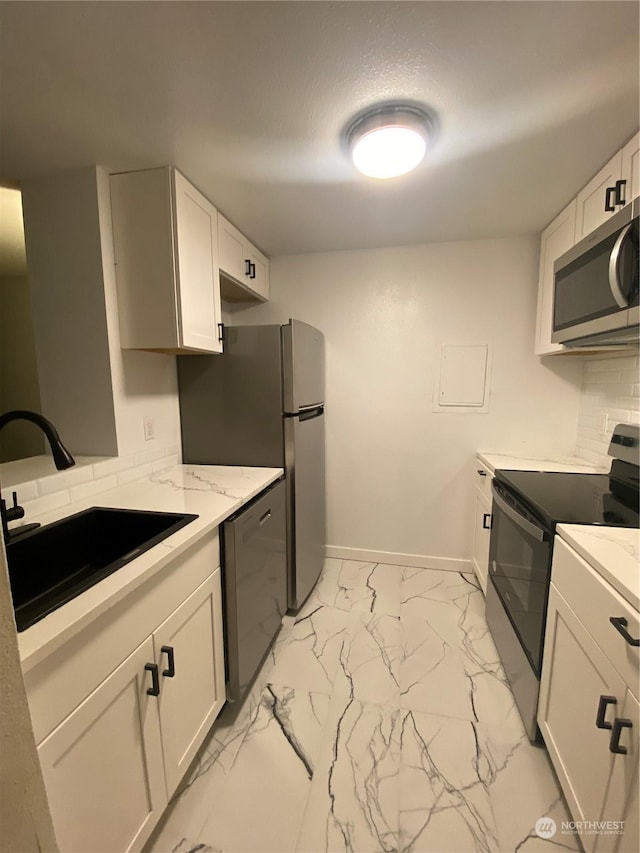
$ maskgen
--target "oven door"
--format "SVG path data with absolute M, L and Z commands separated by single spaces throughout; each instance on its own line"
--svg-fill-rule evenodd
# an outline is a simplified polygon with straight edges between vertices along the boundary
M 545 528 L 501 483 L 494 481 L 492 485 L 493 495 L 492 529 L 490 541 L 489 577 L 536 676 L 540 677 L 542 651 L 550 578 L 553 532 Z

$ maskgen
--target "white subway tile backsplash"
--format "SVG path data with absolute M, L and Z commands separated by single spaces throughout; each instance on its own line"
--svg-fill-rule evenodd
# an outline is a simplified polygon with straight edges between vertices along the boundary
M 637 355 L 593 355 L 585 359 L 576 448 L 576 455 L 594 464 L 604 467 L 609 467 L 610 459 L 607 452 L 612 432 L 617 423 L 631 423 L 640 424 L 640 384 L 638 380 L 638 369 L 639 359 Z M 608 426 L 603 434 L 602 428 L 606 417 Z
M 81 500 L 108 490 L 118 486 L 118 480 L 116 474 L 94 480 L 87 483 L 72 487 L 70 490 L 71 501 Z
M 30 501 L 38 497 L 37 484 L 35 480 L 27 483 L 20 484 L 14 487 L 9 486 L 6 491 L 10 496 L 14 490 L 17 492 L 18 503 L 21 504 L 26 501 Z M 11 502 L 9 498 L 8 503 Z
M 120 472 L 117 475 L 118 485 L 125 485 L 125 484 L 139 479 L 152 473 L 152 467 L 151 463 L 147 463 L 147 464 L 135 466 L 134 468 Z
M 56 473 L 38 480 L 37 483 L 38 494 L 41 496 L 49 495 L 89 481 L 93 479 L 93 466 L 89 465 L 87 466 L 73 468 Z
M 135 458 L 135 464 L 136 466 L 148 463 L 152 463 L 164 457 L 165 453 L 164 447 L 159 449 L 147 450 L 136 453 Z
M 103 478 L 121 471 L 134 467 L 135 461 L 133 454 L 128 456 L 121 456 L 102 461 L 94 465 L 94 479 Z
M 179 459 L 176 453 L 170 456 L 166 456 L 152 463 L 152 468 L 153 472 L 160 471 L 172 467 L 179 464 Z
M 25 515 L 24 523 L 28 523 L 30 516 L 43 514 L 51 511 L 70 503 L 71 501 L 69 490 L 65 489 L 24 503 Z

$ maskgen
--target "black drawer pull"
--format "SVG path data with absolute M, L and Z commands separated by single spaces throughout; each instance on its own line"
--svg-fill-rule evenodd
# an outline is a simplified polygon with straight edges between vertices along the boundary
M 632 728 L 633 724 L 631 720 L 624 718 L 615 718 L 613 724 L 609 747 L 610 752 L 617 754 L 627 754 L 627 748 L 619 745 L 619 743 L 621 732 L 623 728 Z
M 616 697 L 611 696 L 601 695 L 599 701 L 596 719 L 596 727 L 601 729 L 612 730 L 612 724 L 605 721 L 605 717 L 608 706 L 611 705 L 615 706 L 617 703 Z
M 175 666 L 174 651 L 173 647 L 169 646 L 161 646 L 161 653 L 166 654 L 168 659 L 168 668 L 162 671 L 162 675 L 166 677 L 173 678 L 175 675 Z
M 606 188 L 605 203 L 604 210 L 607 212 L 611 212 L 615 210 L 614 204 L 612 201 L 612 196 L 614 196 L 616 192 L 616 186 Z
M 149 695 L 158 697 L 160 693 L 158 666 L 154 663 L 152 664 L 146 664 L 144 668 L 146 672 L 147 671 L 151 672 L 152 676 L 152 687 L 148 688 L 146 692 Z
M 626 618 L 622 617 L 610 617 L 609 621 L 624 638 L 629 645 L 636 647 L 640 647 L 640 639 L 632 637 L 626 629 L 628 624 Z
M 491 513 L 484 513 L 483 516 L 483 522 L 482 527 L 487 530 L 491 530 L 491 517 L 492 519 Z
M 624 192 L 624 188 L 627 183 L 625 179 L 616 181 L 615 187 L 615 204 L 618 206 L 626 204 L 626 200 Z
M 245 275 L 250 277 L 251 275 L 251 270 L 252 264 L 250 260 L 249 259 L 245 259 Z
M 477 471 L 478 475 L 482 477 L 486 477 L 486 473 L 485 471 L 481 469 L 477 469 Z
M 217 324 L 218 330 L 218 340 L 219 342 L 223 342 L 224 338 L 224 325 L 223 323 L 219 323 Z
M 256 276 L 256 267 L 255 263 L 250 263 L 250 278 L 255 280 Z

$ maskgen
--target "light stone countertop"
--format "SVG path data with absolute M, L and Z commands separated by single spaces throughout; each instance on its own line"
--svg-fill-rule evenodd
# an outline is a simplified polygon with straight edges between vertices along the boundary
M 28 518 L 45 525 L 93 506 L 180 513 L 197 514 L 197 518 L 75 598 L 18 635 L 19 647 L 23 670 L 28 670 L 77 633 L 94 619 L 128 595 L 203 536 L 212 531 L 238 509 L 283 475 L 283 468 L 178 465 L 171 468 L 153 473 L 135 481 L 67 505 L 42 515 Z
M 557 534 L 571 546 L 636 609 L 640 610 L 640 531 L 636 528 L 627 528 L 587 525 L 559 524 L 556 529 Z
M 577 457 L 567 456 L 559 456 L 555 458 L 525 457 L 509 454 L 500 454 L 488 452 L 477 452 L 477 458 L 494 472 L 498 469 L 580 473 L 608 473 L 609 468 L 599 468 L 592 465 L 585 460 Z

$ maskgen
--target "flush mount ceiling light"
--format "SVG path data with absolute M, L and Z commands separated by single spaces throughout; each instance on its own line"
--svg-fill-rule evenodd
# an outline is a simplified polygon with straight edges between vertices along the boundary
M 426 111 L 414 105 L 392 104 L 379 106 L 369 110 L 354 119 L 346 131 L 346 141 L 356 168 L 367 176 L 384 179 L 402 175 L 416 168 L 423 159 L 432 127 L 431 117 Z

